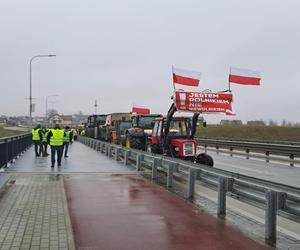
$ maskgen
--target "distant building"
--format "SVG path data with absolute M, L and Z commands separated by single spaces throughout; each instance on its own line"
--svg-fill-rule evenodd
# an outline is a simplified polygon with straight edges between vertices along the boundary
M 247 124 L 248 125 L 265 126 L 266 125 L 264 121 L 260 120 L 254 120 L 252 121 L 248 121 Z
M 62 125 L 72 125 L 73 121 L 73 119 L 72 115 L 63 115 L 61 116 L 62 120 Z
M 62 124 L 62 120 L 61 115 L 60 115 L 56 113 L 54 114 L 53 114 L 50 116 L 48 120 L 48 124 L 53 125 L 58 124 Z
M 242 125 L 243 124 L 241 120 L 227 120 L 223 119 L 225 120 L 221 120 L 220 125 Z
M 56 124 L 58 124 L 64 126 L 71 125 L 73 124 L 73 120 L 71 115 L 59 115 L 58 113 L 54 113 L 56 114 L 51 115 L 48 120 L 48 124 L 52 126 Z

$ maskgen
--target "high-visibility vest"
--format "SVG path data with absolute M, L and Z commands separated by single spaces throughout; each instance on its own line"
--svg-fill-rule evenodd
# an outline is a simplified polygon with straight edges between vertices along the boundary
M 80 134 L 82 136 L 86 135 L 85 134 L 85 130 L 82 130 Z
M 50 138 L 50 145 L 53 146 L 61 146 L 63 145 L 64 131 L 60 129 L 51 129 L 52 135 Z
M 38 129 L 32 129 L 32 140 L 35 141 L 40 141 L 40 135 L 39 134 L 40 128 L 36 128 Z
M 43 142 L 47 142 L 47 138 L 49 131 L 50 130 L 46 130 L 48 131 L 42 132 L 42 140 Z
M 65 131 L 65 137 L 63 138 L 63 142 L 70 142 L 70 137 L 71 131 Z

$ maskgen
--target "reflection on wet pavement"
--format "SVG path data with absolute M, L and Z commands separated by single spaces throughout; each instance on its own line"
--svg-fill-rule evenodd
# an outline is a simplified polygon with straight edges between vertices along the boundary
M 50 155 L 47 157 L 35 157 L 34 154 L 33 147 L 26 151 L 24 155 L 9 167 L 5 172 L 23 172 L 46 173 L 54 173 L 58 172 L 63 173 L 78 173 L 97 172 L 106 173 L 106 172 L 113 173 L 135 173 L 134 169 L 129 167 L 125 167 L 121 162 L 117 162 L 113 160 L 108 158 L 104 155 L 99 152 L 93 150 L 78 142 L 74 142 L 69 148 L 69 158 L 63 158 L 61 167 L 51 168 Z

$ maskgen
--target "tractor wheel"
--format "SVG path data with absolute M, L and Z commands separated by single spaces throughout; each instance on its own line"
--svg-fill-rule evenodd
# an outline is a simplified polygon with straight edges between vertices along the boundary
M 123 135 L 120 139 L 120 140 L 119 144 L 125 147 L 126 145 L 126 138 L 123 137 Z
M 142 139 L 138 137 L 131 137 L 131 147 L 135 149 L 144 150 L 145 150 L 145 146 Z
M 161 154 L 162 153 L 160 149 L 158 144 L 152 144 L 149 140 L 146 145 L 146 150 L 145 148 L 146 152 L 150 153 L 159 154 Z
M 131 139 L 129 135 L 129 134 L 126 135 L 125 144 L 126 149 L 127 148 L 131 148 Z
M 130 134 L 127 134 L 126 137 L 125 145 L 127 148 L 131 148 L 136 149 L 145 150 L 145 146 L 141 138 L 135 137 L 131 137 Z
M 196 159 L 196 163 L 197 163 L 205 165 L 212 167 L 213 167 L 214 163 L 213 159 L 210 155 L 203 153 L 202 153 L 198 155 Z

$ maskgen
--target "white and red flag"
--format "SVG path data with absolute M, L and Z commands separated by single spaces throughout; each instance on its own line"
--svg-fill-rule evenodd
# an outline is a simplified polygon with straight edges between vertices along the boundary
M 260 72 L 246 69 L 242 69 L 233 67 L 230 67 L 229 80 L 230 83 L 234 83 L 246 85 L 260 85 L 261 75 L 260 77 Z
M 142 105 L 134 103 L 132 109 L 132 113 L 141 114 L 150 114 L 150 109 Z
M 180 84 L 190 86 L 195 86 L 195 87 L 199 86 L 199 85 L 201 78 L 201 72 L 176 68 L 172 66 L 173 78 L 173 83 L 176 84 Z

